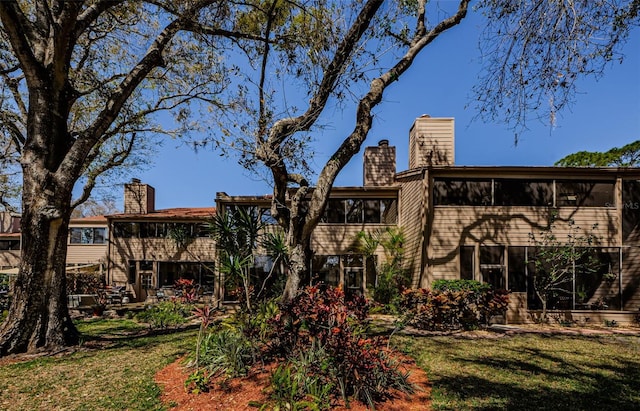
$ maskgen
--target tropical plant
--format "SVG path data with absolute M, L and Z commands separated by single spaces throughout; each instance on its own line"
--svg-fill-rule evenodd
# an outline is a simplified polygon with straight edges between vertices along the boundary
M 408 271 L 402 267 L 403 263 L 403 251 L 404 236 L 401 228 L 393 227 L 388 227 L 384 230 L 374 230 L 373 232 L 361 231 L 356 235 L 356 249 L 367 258 L 373 260 L 376 273 L 376 280 L 373 286 L 373 298 L 375 302 L 383 304 L 393 311 L 393 305 L 404 289 L 410 286 L 410 276 Z M 377 251 L 379 247 L 383 248 L 385 260 L 380 263 L 377 258 Z
M 533 273 L 533 282 L 534 290 L 542 305 L 541 321 L 547 321 L 548 304 L 551 298 L 560 294 L 570 295 L 573 291 L 566 286 L 575 281 L 573 276 L 596 272 L 598 264 L 592 247 L 598 242 L 598 237 L 593 233 L 597 229 L 598 223 L 594 224 L 590 230 L 583 230 L 571 219 L 567 221 L 566 236 L 564 240 L 558 237 L 555 231 L 558 230 L 556 224 L 557 216 L 552 215 L 549 225 L 538 234 L 529 233 L 530 241 L 535 247 L 529 262 L 533 263 L 535 269 Z

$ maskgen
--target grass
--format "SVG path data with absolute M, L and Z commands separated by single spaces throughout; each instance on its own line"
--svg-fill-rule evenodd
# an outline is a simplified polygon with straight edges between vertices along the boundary
M 192 330 L 153 336 L 130 336 L 132 332 L 140 331 L 143 327 L 130 320 L 101 320 L 77 324 L 87 346 L 99 340 L 107 348 L 94 350 L 81 350 L 72 354 L 55 357 L 44 357 L 24 362 L 0 366 L 0 410 L 163 410 L 159 398 L 160 390 L 153 380 L 157 371 L 183 354 L 194 345 L 196 331 Z
M 432 405 L 435 410 L 612 410 L 637 409 L 640 398 L 640 338 L 629 336 L 574 337 L 569 336 L 521 335 L 511 337 L 468 339 L 451 336 L 423 337 L 393 336 L 394 344 L 415 358 L 420 366 L 426 370 L 432 384 Z M 104 349 L 81 350 L 72 354 L 55 357 L 43 357 L 23 362 L 0 366 L 0 410 L 163 410 L 159 398 L 160 390 L 154 381 L 154 373 L 194 347 L 196 330 L 149 336 L 135 334 L 145 328 L 132 320 L 100 320 L 79 323 L 78 328 L 83 334 L 85 346 L 100 346 Z
M 397 337 L 394 344 L 416 358 L 418 364 L 426 370 L 432 385 L 432 402 L 434 410 L 612 410 L 637 409 L 640 401 L 640 337 L 616 336 L 583 337 L 530 335 L 522 335 L 502 338 L 480 339 L 467 339 L 451 337 Z

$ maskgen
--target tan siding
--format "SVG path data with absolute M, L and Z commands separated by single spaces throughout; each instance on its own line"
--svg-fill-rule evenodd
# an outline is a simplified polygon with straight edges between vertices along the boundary
M 363 174 L 364 186 L 388 186 L 393 185 L 396 171 L 396 148 L 388 146 L 388 144 L 375 147 L 366 147 L 364 152 L 363 161 Z
M 359 224 L 319 224 L 312 236 L 312 248 L 317 255 L 339 255 L 357 251 L 356 236 L 361 231 L 372 233 L 377 230 L 384 230 L 389 226 L 380 224 L 371 225 Z M 382 252 L 382 247 L 379 251 Z
M 0 267 L 5 268 L 10 268 L 18 266 L 20 262 L 20 255 L 21 251 L 17 250 L 4 250 L 0 252 Z
M 531 245 L 529 233 L 539 233 L 541 229 L 545 228 L 549 217 L 550 209 L 531 207 L 449 207 L 442 206 L 434 208 L 430 248 L 430 262 L 434 279 L 454 279 L 459 277 L 459 255 L 458 246 L 463 245 L 473 245 L 477 243 L 488 245 L 505 245 L 524 246 Z M 585 231 L 591 230 L 594 220 L 600 223 L 593 233 L 600 238 L 600 246 L 617 246 L 618 220 L 616 210 L 607 208 L 586 208 L 578 210 L 561 208 L 559 212 L 555 233 L 558 238 L 564 238 L 569 233 L 567 224 L 561 222 L 571 218 Z
M 454 118 L 442 118 L 420 117 L 415 121 L 410 133 L 410 151 L 409 168 L 412 169 L 430 165 L 454 165 Z
M 68 244 L 67 260 L 67 264 L 79 264 L 100 262 L 105 260 L 107 252 L 107 244 L 93 245 L 95 244 Z
M 623 296 L 624 310 L 638 311 L 640 308 L 640 247 L 632 247 L 623 249 L 622 276 L 622 292 Z
M 421 239 L 423 227 L 421 223 L 422 217 L 422 201 L 423 181 L 420 175 L 416 175 L 406 179 L 403 181 L 400 196 L 400 215 L 399 226 L 402 228 L 405 239 L 404 250 L 404 258 L 406 267 L 411 271 L 415 286 L 418 285 L 422 255 L 421 244 Z

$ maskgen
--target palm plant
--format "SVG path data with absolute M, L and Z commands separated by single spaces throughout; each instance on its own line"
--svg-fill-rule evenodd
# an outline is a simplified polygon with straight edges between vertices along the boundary
M 258 245 L 261 232 L 264 226 L 259 219 L 258 209 L 254 207 L 232 207 L 215 215 L 209 222 L 209 230 L 217 242 L 220 255 L 220 269 L 225 275 L 235 279 L 240 279 L 244 290 L 244 296 L 247 309 L 251 311 L 251 288 L 250 274 L 254 264 L 254 252 Z

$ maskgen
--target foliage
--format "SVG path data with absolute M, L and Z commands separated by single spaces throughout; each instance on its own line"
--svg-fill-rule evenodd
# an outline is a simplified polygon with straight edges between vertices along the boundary
M 404 250 L 403 251 L 404 236 L 402 230 L 396 227 L 388 227 L 384 230 L 376 230 L 372 232 L 360 231 L 356 236 L 357 250 L 362 253 L 368 258 L 373 258 L 376 262 L 375 266 L 376 274 L 376 283 L 373 287 L 373 300 L 377 303 L 383 304 L 391 311 L 395 311 L 395 304 L 403 290 L 409 287 L 411 281 L 410 272 L 402 267 Z M 385 260 L 380 264 L 376 258 L 376 252 L 379 247 L 383 248 Z
M 180 278 L 174 282 L 174 287 L 179 293 L 181 302 L 189 304 L 193 304 L 197 298 L 198 290 L 195 280 L 191 279 Z
M 253 343 L 241 332 L 234 328 L 225 327 L 213 329 L 201 339 L 199 365 L 212 375 L 223 375 L 227 377 L 234 377 L 246 374 L 251 365 L 255 363 L 257 353 Z M 193 361 L 189 364 L 193 365 Z
M 330 409 L 330 393 L 333 388 L 331 383 L 323 380 L 305 367 L 312 365 L 308 363 L 303 365 L 291 363 L 287 363 L 279 366 L 273 371 L 270 381 L 269 394 L 269 400 L 260 406 L 260 410 L 326 410 Z
M 453 281 L 450 289 L 443 283 L 439 284 L 440 289 L 411 289 L 403 292 L 400 306 L 404 314 L 403 322 L 420 329 L 433 330 L 451 330 L 475 328 L 482 324 L 487 325 L 493 316 L 504 315 L 508 307 L 509 299 L 507 290 L 496 290 L 468 282 L 457 282 Z
M 256 301 L 265 299 L 277 289 L 277 285 L 281 283 L 287 258 L 287 248 L 280 233 L 266 232 L 258 207 L 228 207 L 222 212 L 216 214 L 208 223 L 209 229 L 217 243 L 220 256 L 220 269 L 225 275 L 226 286 L 231 286 L 239 282 L 239 287 L 243 295 L 245 308 L 251 312 Z M 264 278 L 258 278 L 255 274 L 256 255 L 259 245 L 271 260 L 271 268 Z
M 298 358 L 304 353 L 313 352 L 316 357 L 312 362 L 319 365 L 312 374 L 335 383 L 333 394 L 338 394 L 346 400 L 353 397 L 372 406 L 375 402 L 387 397 L 392 389 L 397 389 L 410 392 L 411 388 L 407 381 L 407 375 L 400 372 L 395 364 L 386 354 L 382 340 L 378 338 L 368 338 L 363 334 L 368 325 L 366 321 L 368 310 L 368 304 L 364 298 L 358 296 L 346 301 L 343 289 L 330 287 L 323 290 L 317 287 L 307 287 L 292 300 L 281 305 L 280 312 L 271 322 L 273 329 L 271 348 L 287 358 Z
M 640 139 L 621 147 L 615 147 L 607 151 L 601 152 L 580 151 L 566 156 L 556 162 L 555 166 L 572 167 L 610 167 L 614 166 L 621 167 L 635 167 L 640 165 Z
M 150 306 L 145 310 L 140 312 L 136 315 L 136 320 L 150 324 L 150 328 L 158 328 L 162 329 L 174 327 L 179 325 L 185 323 L 187 318 L 191 315 L 192 305 L 184 304 L 176 300 L 172 301 L 165 301 L 154 304 Z
M 98 273 L 75 272 L 70 270 L 68 270 L 66 274 L 67 281 L 66 283 L 67 289 L 67 294 L 84 294 L 95 293 L 105 285 L 104 276 Z
M 184 384 L 186 389 L 191 393 L 198 394 L 209 391 L 210 376 L 206 370 L 201 369 L 197 369 L 189 374 Z
M 596 261 L 593 255 L 593 251 L 590 247 L 597 243 L 598 239 L 594 232 L 599 224 L 595 223 L 589 231 L 583 230 L 571 219 L 567 221 L 566 239 L 559 239 L 555 232 L 557 228 L 555 224 L 557 218 L 554 214 L 551 218 L 549 226 L 538 234 L 529 233 L 530 241 L 536 247 L 530 259 L 534 266 L 533 283 L 535 292 L 542 304 L 541 320 L 546 322 L 547 318 L 548 301 L 553 297 L 559 294 L 568 294 L 572 292 L 565 287 L 573 281 L 574 275 L 587 274 L 596 270 Z
M 491 289 L 491 285 L 487 283 L 483 283 L 475 280 L 470 280 L 458 279 L 450 280 L 442 279 L 438 279 L 433 281 L 432 288 L 435 291 L 470 291 L 476 293 L 480 293 L 488 291 Z

